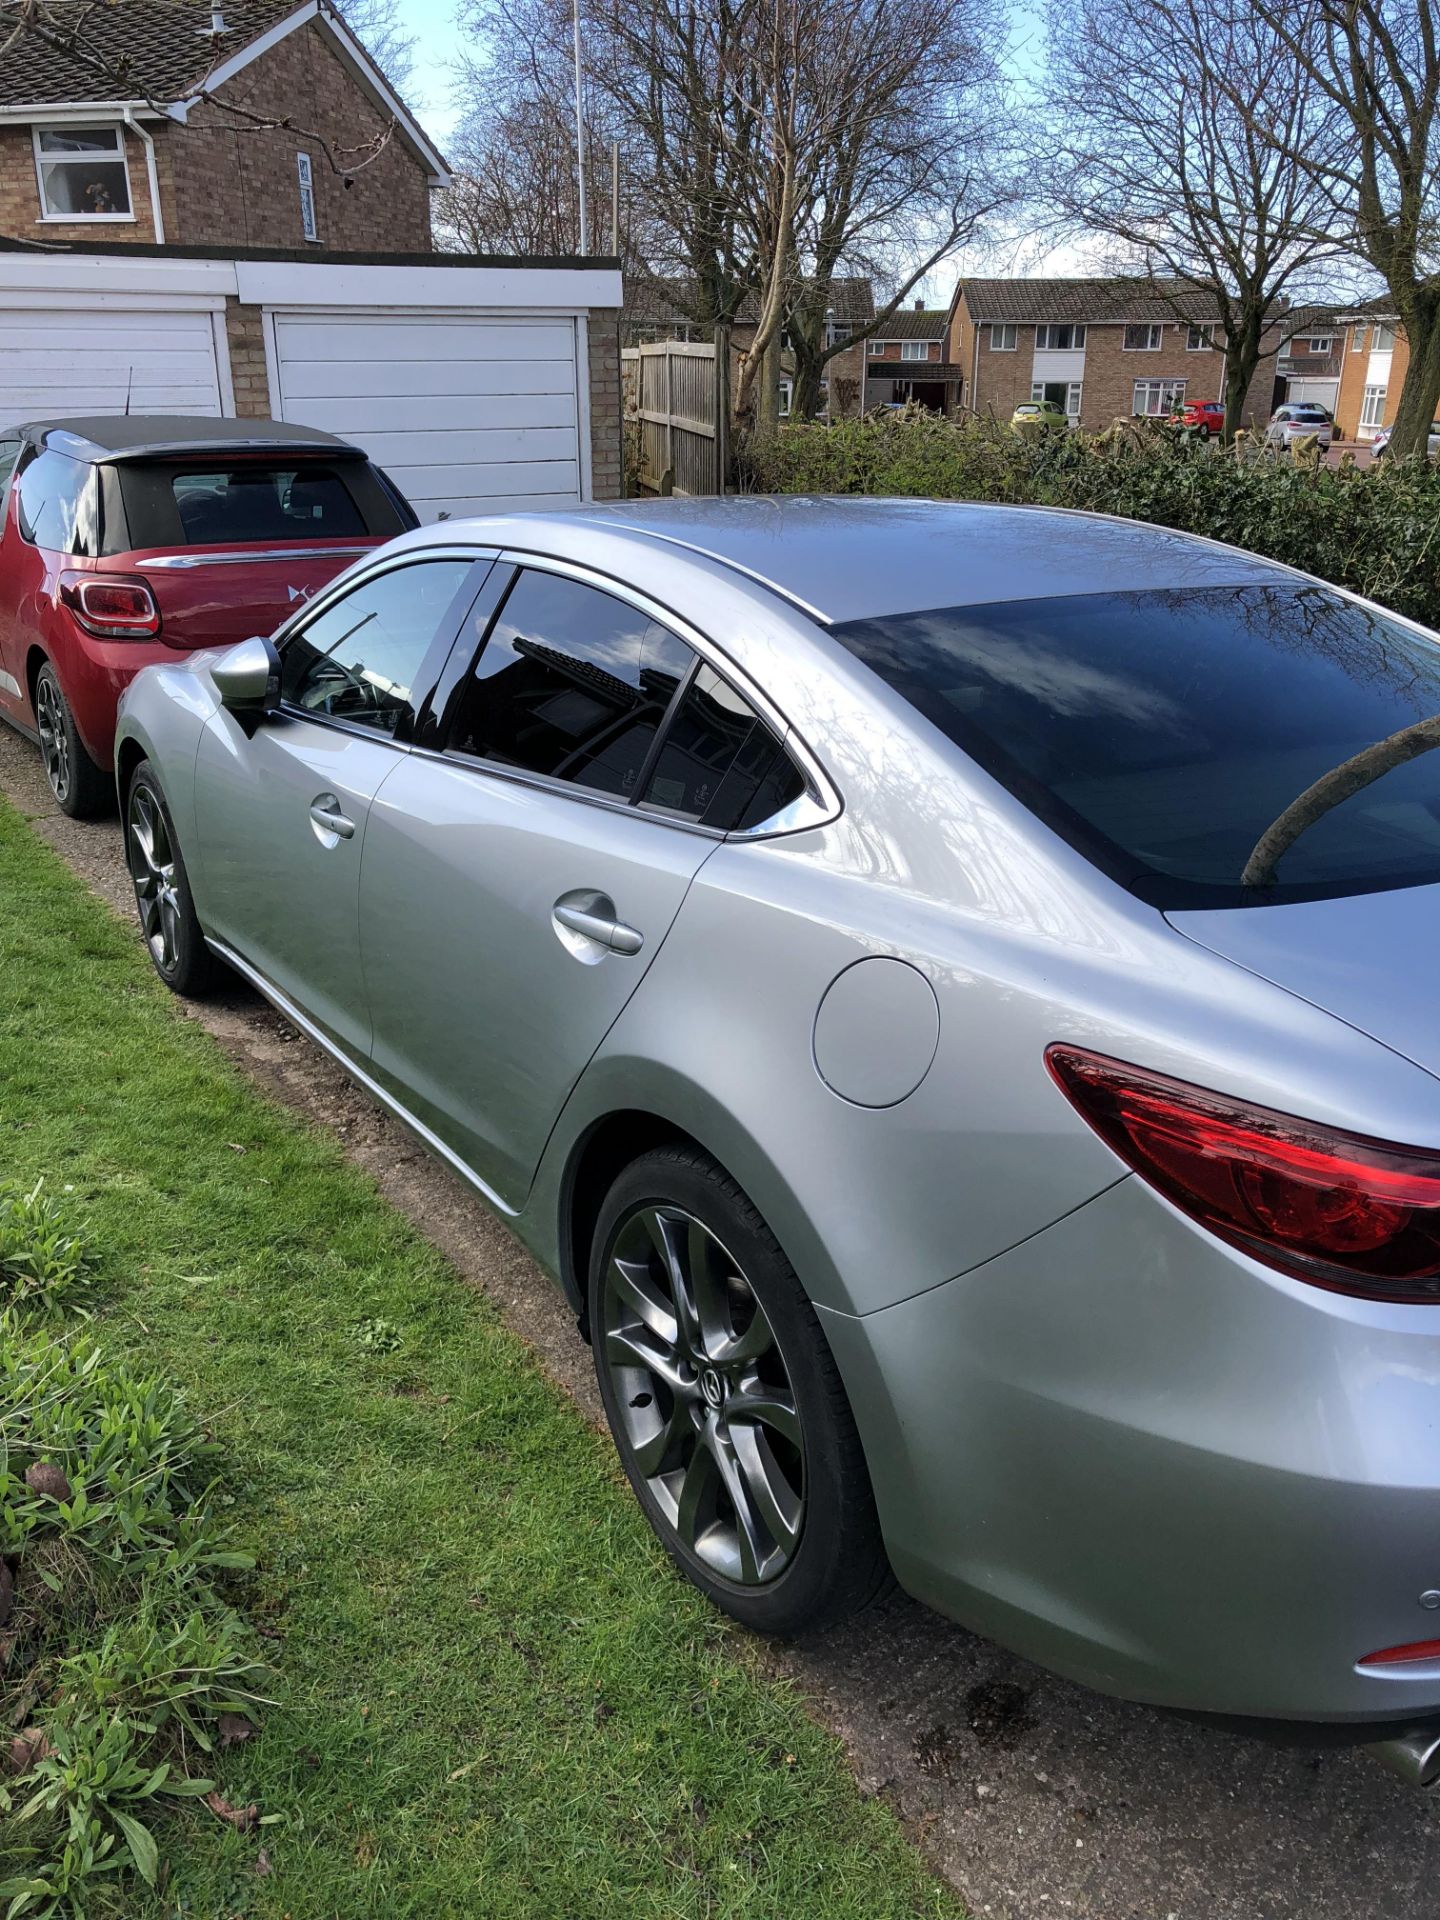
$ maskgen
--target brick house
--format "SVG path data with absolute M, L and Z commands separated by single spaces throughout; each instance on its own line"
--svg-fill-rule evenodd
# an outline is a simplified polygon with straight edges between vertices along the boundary
M 948 313 L 946 362 L 960 370 L 960 397 L 966 409 L 1008 420 L 1018 402 L 1049 397 L 1064 407 L 1073 424 L 1098 431 L 1118 419 L 1161 417 L 1178 401 L 1222 397 L 1224 356 L 1214 343 L 1219 317 L 1213 294 L 1176 282 L 1166 298 L 1146 279 L 1109 278 L 961 279 Z M 1274 364 L 1265 360 L 1257 372 L 1243 410 L 1244 424 L 1264 423 L 1273 412 Z
M 1395 314 L 1386 310 L 1384 301 L 1348 313 L 1339 329 L 1342 345 L 1342 364 L 1339 377 L 1339 395 L 1334 411 L 1342 439 L 1366 444 L 1384 427 L 1393 425 L 1409 362 L 1408 342 Z
M 948 310 L 926 308 L 920 299 L 909 309 L 897 310 L 865 344 L 865 409 L 914 401 L 940 413 L 952 413 L 958 405 L 964 370 L 947 363 Z
M 57 241 L 416 252 L 431 250 L 430 194 L 450 180 L 445 162 L 328 0 L 235 0 L 223 7 L 177 6 L 170 0 L 126 0 L 116 7 L 52 0 L 46 13 L 74 34 L 74 48 L 62 51 L 23 31 L 0 63 L 0 232 L 41 244 Z

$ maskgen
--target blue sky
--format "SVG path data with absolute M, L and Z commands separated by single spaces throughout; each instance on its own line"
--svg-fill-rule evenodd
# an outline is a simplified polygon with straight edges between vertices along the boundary
M 453 131 L 457 117 L 451 94 L 448 70 L 460 51 L 461 40 L 456 21 L 456 0 L 406 0 L 405 21 L 418 34 L 414 74 L 408 90 L 410 102 L 424 127 L 443 147 Z

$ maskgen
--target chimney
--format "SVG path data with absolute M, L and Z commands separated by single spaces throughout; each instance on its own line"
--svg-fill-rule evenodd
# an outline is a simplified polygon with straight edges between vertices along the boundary
M 915 312 L 920 312 L 924 311 L 924 303 L 923 298 L 917 297 L 913 302 Z

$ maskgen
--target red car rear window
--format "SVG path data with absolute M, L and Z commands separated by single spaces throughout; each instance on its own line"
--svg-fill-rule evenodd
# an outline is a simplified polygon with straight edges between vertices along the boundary
M 220 544 L 282 541 L 317 537 L 358 537 L 369 530 L 337 470 L 313 464 L 300 469 L 249 462 L 226 468 L 177 471 L 170 480 L 186 544 Z

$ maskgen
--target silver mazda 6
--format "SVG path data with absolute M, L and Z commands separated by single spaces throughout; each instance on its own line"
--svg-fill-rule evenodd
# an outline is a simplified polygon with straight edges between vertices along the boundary
M 741 498 L 514 514 L 417 530 L 363 560 L 268 639 L 147 669 L 124 698 L 117 756 L 131 870 L 149 952 L 172 989 L 196 994 L 226 965 L 253 983 L 476 1188 L 560 1283 L 589 1339 L 620 1458 L 649 1521 L 684 1574 L 750 1627 L 789 1634 L 857 1610 L 890 1579 L 967 1625 L 1090 1685 L 1157 1704 L 1408 1737 L 1414 1772 L 1434 1772 L 1440 1689 L 1440 754 L 1440 643 L 1427 631 L 1300 573 L 1206 541 L 1118 520 L 1038 509 L 891 501 Z

